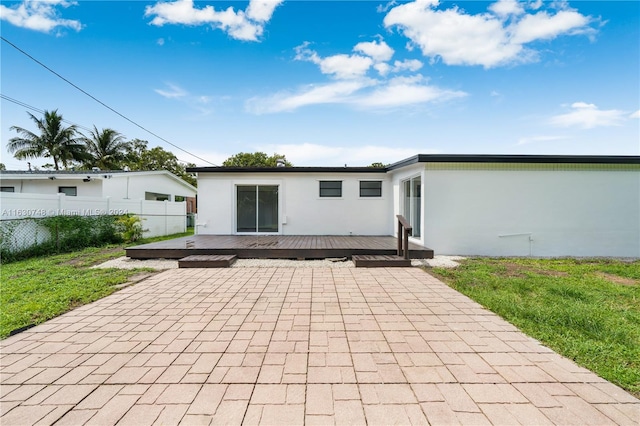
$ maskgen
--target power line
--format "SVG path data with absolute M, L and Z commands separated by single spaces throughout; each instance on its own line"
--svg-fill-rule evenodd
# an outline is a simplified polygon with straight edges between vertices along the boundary
M 45 111 L 30 105 L 23 102 L 7 96 L 3 94 L 0 94 L 0 98 L 8 101 L 23 107 L 40 113 L 45 115 Z M 78 128 L 91 132 L 92 130 L 85 126 L 77 124 L 63 118 L 62 121 L 75 126 Z
M 23 107 L 40 113 L 45 115 L 45 111 L 33 106 L 26 103 L 10 97 L 0 93 L 0 98 L 8 101 Z M 62 121 L 75 126 L 86 131 L 93 132 L 94 130 L 82 125 L 75 123 L 63 118 Z M 191 162 L 177 158 L 178 161 L 186 164 Z
M 84 90 L 52 69 L 29 54 L 2 36 L 0 36 L 0 39 L 44 68 L 76 89 L 111 111 L 144 131 L 152 135 L 170 145 L 186 153 L 191 156 L 216 167 L 217 165 L 184 149 L 177 145 L 170 142 L 124 115 Z

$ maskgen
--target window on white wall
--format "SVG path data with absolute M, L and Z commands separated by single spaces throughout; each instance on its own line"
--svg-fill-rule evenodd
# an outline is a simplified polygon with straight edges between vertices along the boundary
M 11 193 L 15 192 L 15 188 L 12 186 L 4 186 L 0 187 L 0 192 L 11 192 Z
M 342 197 L 342 181 L 319 181 L 319 197 L 331 197 L 335 198 L 338 197 Z
M 382 181 L 360 181 L 360 197 L 382 197 Z
M 171 196 L 168 194 L 163 194 L 151 192 L 145 192 L 145 200 L 156 201 L 170 201 Z
M 59 187 L 58 188 L 58 193 L 62 193 L 66 195 L 67 196 L 77 196 L 77 187 L 73 186 L 61 186 Z

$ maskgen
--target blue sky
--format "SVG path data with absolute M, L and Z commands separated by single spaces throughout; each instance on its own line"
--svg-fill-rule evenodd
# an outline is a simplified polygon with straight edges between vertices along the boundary
M 0 2 L 1 36 L 131 120 L 180 147 L 216 165 L 237 152 L 278 152 L 298 166 L 368 165 L 373 162 L 391 163 L 418 153 L 640 155 L 640 1 L 529 1 L 501 0 L 496 2 L 423 0 L 414 2 L 344 1 L 253 1 L 249 2 L 197 1 L 53 1 Z M 1 45 L 1 94 L 41 110 L 58 109 L 64 118 L 83 127 L 114 128 L 129 139 L 140 138 L 174 152 L 181 160 L 210 165 L 165 143 L 102 106 L 3 41 Z M 10 169 L 24 169 L 27 165 L 6 152 L 6 142 L 16 134 L 8 129 L 13 125 L 33 129 L 26 107 L 1 99 L 2 162 Z M 48 161 L 39 158 L 30 162 L 40 166 Z

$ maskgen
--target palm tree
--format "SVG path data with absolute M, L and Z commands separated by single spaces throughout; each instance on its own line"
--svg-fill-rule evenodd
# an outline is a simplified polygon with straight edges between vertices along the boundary
M 129 143 L 125 141 L 124 136 L 112 129 L 106 128 L 99 131 L 94 125 L 94 130 L 90 132 L 90 137 L 83 138 L 87 151 L 90 156 L 86 163 L 91 167 L 98 167 L 103 170 L 111 170 L 120 169 L 128 151 Z
M 35 123 L 40 133 L 39 135 L 26 129 L 14 125 L 9 129 L 17 132 L 21 135 L 10 139 L 6 149 L 19 160 L 42 157 L 53 159 L 55 170 L 60 170 L 60 163 L 66 169 L 70 161 L 83 161 L 86 157 L 85 147 L 77 133 L 77 125 L 64 127 L 62 123 L 63 119 L 56 111 L 49 111 L 44 110 L 44 117 L 39 119 L 29 112 L 30 117 Z

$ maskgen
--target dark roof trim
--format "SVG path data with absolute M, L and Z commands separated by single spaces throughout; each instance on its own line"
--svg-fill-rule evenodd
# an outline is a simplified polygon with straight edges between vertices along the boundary
M 194 168 L 187 168 L 187 172 L 208 173 L 386 173 L 387 168 L 361 167 L 196 167 Z
M 545 164 L 640 164 L 640 156 L 602 156 L 580 155 L 488 155 L 480 154 L 476 155 L 458 154 L 419 154 L 390 165 L 385 168 L 359 167 L 201 167 L 187 168 L 187 172 L 206 173 L 383 173 L 419 163 L 512 163 Z
M 439 163 L 528 163 L 538 164 L 542 163 L 551 164 L 640 164 L 640 156 L 601 156 L 579 155 L 472 155 L 460 154 L 456 155 L 444 154 L 419 154 L 417 155 L 387 166 L 388 171 L 397 169 L 419 163 L 426 163 L 430 162 Z
M 149 171 L 145 170 L 134 171 L 114 170 L 44 170 L 2 170 L 0 174 L 18 174 L 41 175 L 91 175 L 114 174 L 139 173 L 156 172 L 162 172 L 166 170 Z

